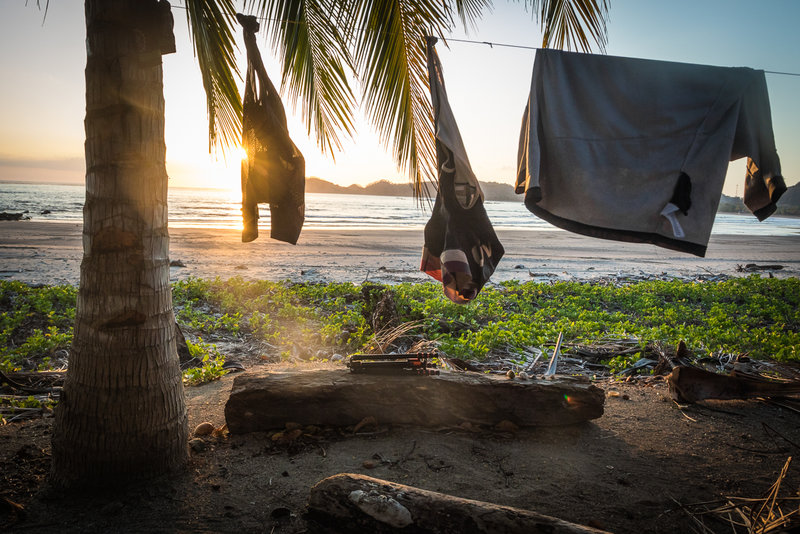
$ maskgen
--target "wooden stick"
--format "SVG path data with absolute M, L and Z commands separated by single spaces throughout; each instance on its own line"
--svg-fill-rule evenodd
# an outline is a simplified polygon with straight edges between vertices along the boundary
M 479 501 L 466 499 L 356 474 L 345 473 L 326 478 L 311 489 L 308 507 L 312 532 L 369 532 L 375 534 L 410 532 L 421 534 L 457 534 L 474 533 L 537 534 L 541 533 L 564 534 L 599 534 L 603 531 L 526 510 Z

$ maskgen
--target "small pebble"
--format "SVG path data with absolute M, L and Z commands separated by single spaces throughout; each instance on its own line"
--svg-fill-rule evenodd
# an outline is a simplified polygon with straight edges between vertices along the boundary
M 358 423 L 353 429 L 353 433 L 356 433 L 365 428 L 370 428 L 375 429 L 378 425 L 376 418 L 373 416 L 367 416 Z
M 518 431 L 519 429 L 518 425 L 508 420 L 504 420 L 495 425 L 495 430 L 502 432 L 507 432 L 514 433 Z
M 479 432 L 480 428 L 467 421 L 463 421 L 459 426 L 460 429 L 465 431 L 472 432 Z
M 275 520 L 283 520 L 288 519 L 291 515 L 291 510 L 285 507 L 274 508 L 270 514 L 271 518 Z
M 189 445 L 193 451 L 198 453 L 206 450 L 207 446 L 206 442 L 200 438 L 195 438 L 189 441 Z
M 198 424 L 193 433 L 194 436 L 204 436 L 212 434 L 215 429 L 214 425 L 209 422 L 205 422 Z
M 283 432 L 278 432 L 272 435 L 271 440 L 282 444 L 286 444 L 290 443 L 294 441 L 302 436 L 302 429 L 296 427 L 296 429 L 281 431 Z

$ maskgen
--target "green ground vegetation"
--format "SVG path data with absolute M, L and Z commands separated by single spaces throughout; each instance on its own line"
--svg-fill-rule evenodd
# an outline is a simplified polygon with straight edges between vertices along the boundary
M 204 362 L 203 369 L 186 374 L 187 383 L 201 382 L 221 376 L 223 357 L 212 342 L 217 338 L 240 339 L 247 337 L 283 357 L 323 358 L 334 352 L 345 354 L 365 350 L 375 343 L 376 330 L 407 323 L 406 338 L 433 342 L 446 356 L 480 360 L 495 353 L 511 355 L 551 345 L 561 331 L 567 343 L 593 344 L 615 339 L 636 339 L 642 347 L 654 342 L 675 345 L 682 339 L 697 356 L 725 353 L 782 361 L 800 361 L 800 279 L 766 279 L 756 275 L 714 282 L 650 281 L 626 284 L 573 282 L 539 283 L 508 282 L 484 289 L 476 301 L 462 307 L 448 302 L 437 284 L 359 285 L 344 283 L 317 284 L 261 281 L 192 279 L 174 284 L 173 291 L 177 321 L 196 341 L 189 341 L 190 351 Z M 0 281 L 0 370 L 51 369 L 58 349 L 69 348 L 77 289 L 70 286 L 29 286 L 18 282 Z M 636 357 L 607 362 L 612 369 L 623 367 Z M 389 301 L 391 310 L 378 310 Z
M 203 342 L 201 337 L 196 343 L 188 339 L 186 341 L 191 356 L 201 362 L 197 367 L 188 368 L 184 372 L 184 383 L 188 385 L 199 385 L 219 378 L 228 372 L 223 367 L 226 358 L 220 353 L 215 345 Z
M 30 286 L 21 282 L 0 280 L 0 371 L 10 371 L 24 367 L 28 370 L 48 370 L 52 368 L 53 358 L 59 350 L 68 348 L 72 340 L 77 290 L 74 286 Z

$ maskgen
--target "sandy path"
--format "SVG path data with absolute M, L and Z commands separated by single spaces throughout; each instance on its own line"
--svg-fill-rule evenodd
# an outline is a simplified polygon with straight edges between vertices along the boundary
M 186 267 L 171 267 L 171 277 L 176 280 L 191 276 L 204 278 L 241 276 L 246 279 L 329 281 L 378 282 L 427 281 L 427 277 L 417 271 L 422 241 L 422 230 L 344 230 L 305 230 L 296 246 L 274 241 L 264 235 L 252 243 L 242 244 L 236 230 L 171 228 L 171 259 L 183 261 Z M 701 258 L 649 245 L 626 243 L 590 238 L 558 230 L 544 232 L 516 230 L 497 232 L 507 252 L 492 280 L 496 282 L 507 280 L 592 279 L 604 276 L 645 275 L 693 276 L 713 274 L 738 275 L 737 266 L 750 263 L 783 265 L 783 269 L 774 273 L 781 277 L 800 275 L 800 236 L 712 236 L 706 258 Z M 82 251 L 81 224 L 22 221 L 0 223 L 0 278 L 37 283 L 78 283 Z

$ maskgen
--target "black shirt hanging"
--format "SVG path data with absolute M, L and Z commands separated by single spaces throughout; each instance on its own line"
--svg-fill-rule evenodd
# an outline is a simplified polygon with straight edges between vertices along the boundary
M 244 39 L 247 52 L 247 68 L 245 89 L 243 101 L 243 121 L 242 146 L 248 157 L 242 161 L 241 174 L 243 226 L 242 241 L 248 242 L 258 238 L 258 202 L 270 203 L 271 227 L 271 238 L 296 244 L 304 222 L 305 161 L 302 155 L 290 138 L 284 109 L 277 91 L 268 77 L 256 44 L 255 34 L 260 26 L 254 17 L 237 14 L 237 19 L 243 27 Z

